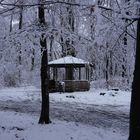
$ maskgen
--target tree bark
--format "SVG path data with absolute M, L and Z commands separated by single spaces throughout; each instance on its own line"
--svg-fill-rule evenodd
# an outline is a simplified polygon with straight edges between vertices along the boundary
M 136 53 L 135 68 L 134 72 L 134 76 L 132 86 L 132 95 L 131 100 L 130 117 L 130 121 L 129 136 L 129 140 L 139 140 L 140 138 L 140 107 L 139 109 L 140 105 L 140 19 L 138 20 L 137 31 L 137 38 Z
M 32 55 L 31 60 L 31 69 L 29 70 L 33 71 L 34 70 L 35 62 L 35 49 L 33 47 L 31 50 Z
M 44 33 L 43 32 L 40 39 L 41 51 L 42 56 L 41 63 L 41 85 L 42 101 L 41 112 L 39 122 L 41 124 L 46 124 L 50 123 L 49 114 L 49 76 L 48 59 L 48 55 L 47 48 L 46 37 Z M 41 4 L 38 8 L 38 12 L 39 22 L 41 26 L 45 26 L 45 15 L 44 6 L 42 5 Z M 39 0 L 40 3 L 44 1 L 43 0 Z
M 49 77 L 48 62 L 48 55 L 47 51 L 46 38 L 44 34 L 42 34 L 42 36 L 40 40 L 40 44 L 42 48 L 41 49 L 42 54 L 41 67 L 41 86 L 42 98 L 42 102 L 41 113 L 39 121 L 40 124 L 45 124 L 43 123 L 47 124 L 50 123 L 49 114 L 49 91 L 48 86 L 49 88 L 48 84 L 49 86 Z
M 11 13 L 10 26 L 10 32 L 12 32 L 13 26 L 12 28 L 13 24 L 12 26 L 13 18 L 13 12 Z
M 21 5 L 19 11 L 19 27 L 18 28 L 19 30 L 22 29 L 23 21 L 23 0 L 20 0 L 19 3 Z M 18 57 L 19 65 L 22 65 L 22 57 L 21 44 L 19 47 L 19 56 Z M 19 82 L 21 85 L 21 71 L 19 68 Z
M 19 3 L 21 5 L 20 8 L 19 13 L 20 11 L 19 16 L 19 29 L 22 29 L 23 19 L 23 0 L 20 0 Z

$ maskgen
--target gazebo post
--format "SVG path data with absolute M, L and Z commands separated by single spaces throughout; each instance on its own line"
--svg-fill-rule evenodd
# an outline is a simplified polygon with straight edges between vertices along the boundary
M 55 69 L 56 68 L 52 67 L 53 73 L 53 80 L 55 80 Z
M 79 66 L 79 80 L 81 80 L 81 68 Z
M 57 68 L 55 67 L 53 67 L 53 78 L 56 82 L 57 80 Z
M 58 72 L 56 67 L 55 69 L 55 71 L 56 75 L 55 73 L 56 77 L 56 82 L 58 78 Z
M 89 67 L 86 66 L 85 68 L 86 70 L 86 80 L 90 81 L 89 80 Z
M 89 80 L 89 68 L 87 69 L 88 71 L 88 82 Z
M 85 67 L 86 75 L 86 81 L 87 79 L 87 67 Z

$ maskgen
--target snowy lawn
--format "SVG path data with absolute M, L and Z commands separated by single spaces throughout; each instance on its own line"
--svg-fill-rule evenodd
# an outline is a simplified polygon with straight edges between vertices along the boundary
M 91 89 L 90 91 L 82 92 L 65 93 L 59 94 L 61 93 L 51 93 L 50 96 L 50 101 L 68 102 L 73 103 L 93 104 L 100 105 L 111 105 L 122 106 L 125 108 L 129 109 L 130 103 L 131 93 L 126 91 L 123 91 L 119 90 L 119 91 L 100 89 Z M 30 87 L 12 88 L 10 88 L 0 89 L 0 100 L 6 101 L 7 100 L 19 101 L 28 100 L 34 101 L 35 100 L 40 100 L 41 96 L 40 91 L 38 88 L 30 86 Z
M 100 127 L 101 128 L 95 127 L 91 126 L 93 125 L 88 125 L 72 122 L 60 121 L 53 119 L 51 124 L 42 126 L 37 124 L 39 123 L 37 122 L 40 116 L 29 115 L 18 112 L 8 112 L 5 110 L 0 112 L 0 140 L 56 140 L 94 140 L 126 140 L 128 136 L 128 133 L 121 133 L 111 127 L 107 129 Z M 120 91 L 109 90 L 109 91 L 102 89 L 93 89 L 93 87 L 90 91 L 84 92 L 62 93 L 63 94 L 57 93 L 51 93 L 50 96 L 50 101 L 55 103 L 56 102 L 61 102 L 66 103 L 68 102 L 72 104 L 83 105 L 81 104 L 92 105 L 96 105 L 101 106 L 101 107 L 105 105 L 114 106 L 118 106 L 117 109 L 127 112 L 129 111 L 130 99 L 131 95 L 130 92 L 123 91 L 119 90 Z M 3 102 L 12 101 L 30 101 L 28 102 L 36 101 L 40 101 L 41 99 L 40 89 L 30 86 L 31 87 L 9 88 L 0 89 L 0 101 L 5 101 Z
M 0 120 L 0 140 L 94 140 L 126 140 L 128 136 L 120 134 L 112 130 L 106 130 L 99 128 L 98 128 L 91 126 L 87 126 L 71 122 L 59 121 L 55 120 L 55 121 L 48 125 L 41 125 L 37 124 L 38 116 L 30 116 L 26 114 L 21 113 L 7 112 L 2 112 L 4 111 L 0 112 L 1 119 Z
M 122 91 L 107 90 L 103 89 L 91 89 L 90 91 L 84 92 L 77 92 L 60 94 L 56 93 L 50 95 L 51 99 L 53 100 L 62 101 L 73 102 L 77 102 L 86 104 L 90 104 L 107 105 L 122 105 L 129 106 L 130 102 L 130 98 L 131 96 L 130 92 Z

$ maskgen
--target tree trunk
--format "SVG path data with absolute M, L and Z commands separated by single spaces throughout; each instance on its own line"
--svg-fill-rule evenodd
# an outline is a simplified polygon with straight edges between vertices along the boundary
M 74 33 L 75 27 L 75 21 L 74 12 L 72 6 L 68 5 L 67 7 L 66 5 L 66 13 L 64 13 L 66 15 L 67 13 L 67 17 L 66 19 L 63 17 L 63 11 L 61 11 L 62 16 L 61 17 L 60 22 L 61 20 L 61 26 L 64 27 L 69 31 Z M 62 34 L 63 36 L 63 31 L 61 31 L 62 35 L 61 35 L 60 40 L 62 48 L 62 55 L 63 57 L 69 55 L 76 56 L 76 52 L 74 46 L 74 42 L 72 38 L 63 39 L 65 38 L 63 38 Z M 74 4 L 75 0 L 67 0 L 64 2 L 73 2 Z M 67 27 L 65 24 L 64 21 L 65 19 L 67 23 Z
M 41 124 L 46 124 L 50 123 L 49 114 L 49 76 L 48 59 L 48 55 L 47 48 L 46 37 L 44 33 L 43 32 L 40 39 L 41 51 L 42 56 L 41 63 L 41 86 L 42 100 L 42 104 L 40 117 L 39 122 Z M 45 15 L 44 6 L 42 5 L 40 5 L 38 9 L 39 22 L 41 26 L 45 26 Z M 40 3 L 44 1 L 43 0 L 39 0 Z
M 73 74 L 74 68 L 73 67 L 69 67 L 65 69 L 66 71 L 66 78 L 64 79 L 69 80 L 74 80 L 74 78 Z
M 49 61 L 52 61 L 53 59 L 53 47 L 54 39 L 53 35 L 51 35 L 50 40 L 50 54 L 49 52 L 50 56 L 49 54 L 50 58 Z
M 44 124 L 44 123 L 46 124 L 50 123 L 49 114 L 49 91 L 48 86 L 49 88 L 48 84 L 49 86 L 49 77 L 48 62 L 48 55 L 47 51 L 46 38 L 44 34 L 42 34 L 42 36 L 40 40 L 41 50 L 42 54 L 41 67 L 41 84 L 42 100 L 42 104 L 41 113 L 39 121 L 39 123 Z
M 22 29 L 23 19 L 23 0 L 20 0 L 19 3 L 21 5 L 19 11 L 20 12 L 19 15 L 19 30 Z M 20 44 L 19 49 L 19 55 L 18 59 L 20 67 L 22 64 L 22 56 L 21 58 L 22 54 L 21 47 L 22 47 Z M 19 82 L 21 85 L 21 71 L 19 68 Z
M 13 12 L 11 13 L 10 26 L 10 32 L 12 32 L 12 31 L 13 26 L 12 28 L 13 24 L 12 26 L 13 18 Z
M 35 49 L 33 47 L 31 50 L 32 55 L 31 60 L 31 69 L 29 70 L 33 71 L 34 70 L 35 62 Z
M 140 136 L 140 107 L 139 109 L 140 105 L 140 19 L 138 20 L 137 31 L 137 38 L 136 53 L 135 68 L 134 72 L 134 76 L 132 86 L 132 95 L 131 100 L 130 117 L 130 123 L 129 136 L 129 140 L 138 140 L 140 139 L 139 134 Z
M 19 3 L 21 6 L 20 5 L 20 10 L 19 13 L 20 11 L 19 16 L 19 29 L 22 29 L 23 19 L 23 0 L 20 0 Z

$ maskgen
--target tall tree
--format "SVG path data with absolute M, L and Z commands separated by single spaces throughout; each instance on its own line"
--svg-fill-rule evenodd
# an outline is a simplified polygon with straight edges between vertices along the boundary
M 137 30 L 137 38 L 136 53 L 135 68 L 134 72 L 134 76 L 132 86 L 132 94 L 131 101 L 130 118 L 130 127 L 129 136 L 129 140 L 138 140 L 140 139 L 139 134 L 140 136 L 140 107 L 139 109 L 140 103 L 140 18 L 138 19 Z
M 20 7 L 19 8 L 19 27 L 18 28 L 19 30 L 22 29 L 23 23 L 23 0 L 19 0 Z M 18 61 L 18 66 L 21 66 L 22 64 L 22 57 L 21 44 L 19 44 L 18 48 L 19 52 Z M 19 73 L 18 71 L 19 75 L 18 73 L 19 80 L 19 83 L 21 83 L 21 71 L 19 67 Z
M 62 35 L 60 39 L 61 44 L 62 48 L 62 56 L 73 55 L 71 56 L 76 56 L 76 54 L 74 46 L 74 42 L 72 38 L 70 36 L 66 38 L 63 37 L 64 31 L 63 33 L 64 28 L 70 33 L 68 34 L 73 33 L 74 33 L 75 29 L 75 21 L 74 8 L 71 4 L 71 3 L 75 3 L 75 0 L 64 0 L 62 1 L 66 2 L 70 4 L 66 5 L 65 6 L 60 8 L 61 12 L 61 16 L 59 17 L 61 17 L 60 22 L 61 20 L 61 25 L 63 29 L 61 32 Z
M 48 61 L 48 57 L 47 46 L 45 33 L 42 33 L 41 35 L 40 42 L 42 58 L 41 61 L 41 86 L 42 100 L 42 104 L 40 117 L 39 122 L 41 124 L 46 124 L 50 123 L 49 114 L 49 91 L 48 87 L 49 83 L 49 76 Z M 41 29 L 42 28 L 44 27 L 46 23 L 45 22 L 45 13 L 44 6 L 43 4 L 44 0 L 39 0 L 38 12 L 38 16 Z

